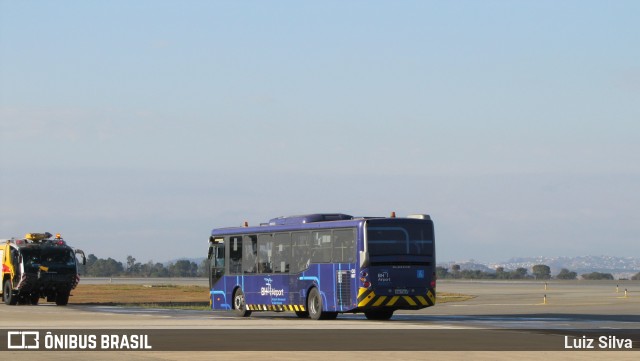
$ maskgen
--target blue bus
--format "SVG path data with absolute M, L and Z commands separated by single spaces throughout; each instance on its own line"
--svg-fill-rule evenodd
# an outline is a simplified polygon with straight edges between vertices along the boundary
M 256 311 L 292 311 L 300 318 L 335 319 L 339 313 L 364 313 L 367 319 L 384 320 L 390 319 L 396 310 L 416 310 L 435 305 L 435 248 L 433 223 L 429 215 L 419 214 L 396 219 L 394 212 L 391 217 L 355 217 L 344 214 L 313 214 L 274 218 L 267 223 L 252 227 L 245 225 L 241 227 L 213 229 L 209 241 L 208 259 L 209 263 L 210 302 L 213 310 L 232 310 L 238 317 L 247 317 Z

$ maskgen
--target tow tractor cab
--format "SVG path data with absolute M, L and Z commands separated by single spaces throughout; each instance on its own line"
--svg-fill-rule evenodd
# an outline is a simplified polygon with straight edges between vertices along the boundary
M 424 214 L 396 217 L 394 212 L 390 217 L 356 217 L 338 213 L 321 213 L 276 218 L 257 226 L 248 226 L 213 229 L 209 241 L 209 274 L 211 307 L 215 310 L 233 310 L 238 316 L 245 317 L 256 311 L 294 311 L 297 316 L 315 319 L 331 319 L 342 313 L 364 313 L 368 319 L 390 319 L 396 310 L 416 310 L 435 305 L 435 248 L 433 223 L 429 215 Z
M 45 298 L 49 302 L 54 302 L 60 306 L 67 305 L 71 290 L 75 288 L 79 282 L 78 269 L 78 263 L 85 264 L 86 258 L 83 250 L 71 248 L 58 233 L 54 238 L 49 232 L 43 233 L 29 233 L 22 239 L 13 239 L 5 240 L 0 246 L 0 260 L 2 260 L 2 298 L 6 305 L 27 304 L 37 305 L 40 298 Z

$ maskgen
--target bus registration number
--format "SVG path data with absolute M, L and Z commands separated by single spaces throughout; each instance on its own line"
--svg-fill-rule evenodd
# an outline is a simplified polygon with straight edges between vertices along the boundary
M 394 290 L 395 294 L 400 295 L 405 295 L 409 293 L 408 290 L 409 289 L 396 289 Z

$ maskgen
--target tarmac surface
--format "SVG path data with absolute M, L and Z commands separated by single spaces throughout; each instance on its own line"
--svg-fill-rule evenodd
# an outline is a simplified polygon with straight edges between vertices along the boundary
M 70 333 L 89 332 L 94 329 L 103 332 L 151 333 L 156 343 L 151 351 L 125 352 L 69 351 L 0 351 L 0 357 L 13 355 L 35 359 L 110 359 L 123 357 L 139 360 L 192 359 L 273 359 L 343 359 L 364 358 L 378 360 L 393 358 L 421 360 L 438 356 L 445 359 L 547 359 L 638 359 L 640 355 L 640 281 L 453 281 L 445 280 L 438 283 L 437 292 L 473 295 L 473 299 L 462 302 L 441 303 L 419 311 L 398 311 L 390 321 L 368 321 L 361 315 L 340 315 L 336 321 L 315 321 L 297 318 L 293 313 L 255 312 L 248 318 L 236 318 L 231 313 L 194 310 L 158 309 L 73 305 L 73 297 L 66 308 L 44 303 L 37 306 L 0 306 L 0 328 L 4 330 L 37 330 Z M 577 350 L 583 339 L 595 338 L 597 346 L 599 337 L 625 339 L 632 339 L 634 351 L 610 351 L 609 342 L 602 352 Z M 206 284 L 206 280 L 199 279 L 172 281 L 157 279 L 128 280 L 112 279 L 82 279 L 86 283 L 137 283 Z M 283 349 L 278 340 L 287 340 L 296 345 Z M 197 351 L 204 342 L 202 349 L 220 349 L 214 352 Z M 327 351 L 317 347 L 326 344 L 331 343 Z M 558 352 L 568 346 L 572 349 Z M 197 340 L 206 336 L 206 341 Z

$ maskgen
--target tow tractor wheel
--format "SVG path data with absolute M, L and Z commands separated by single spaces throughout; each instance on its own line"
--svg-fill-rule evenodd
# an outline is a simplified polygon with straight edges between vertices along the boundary
M 69 298 L 70 294 L 70 291 L 62 291 L 56 294 L 55 302 L 57 306 L 66 306 L 68 303 Z
M 8 305 L 16 305 L 18 300 L 16 295 L 13 294 L 13 290 L 12 289 L 10 280 L 6 280 L 4 284 L 3 292 L 3 296 L 5 304 Z

